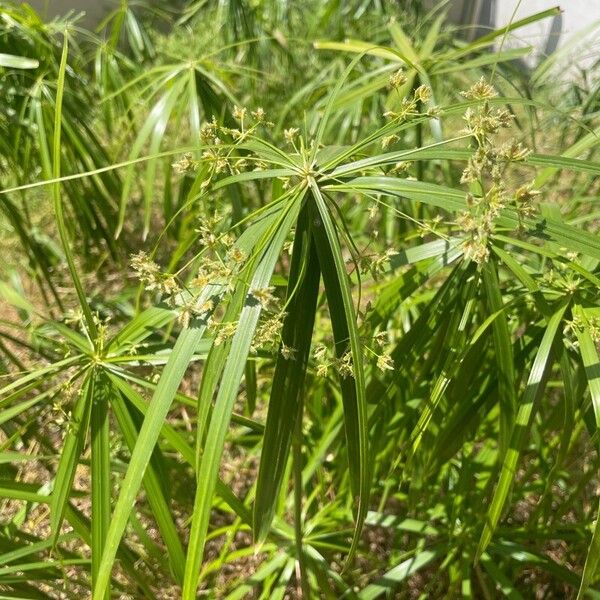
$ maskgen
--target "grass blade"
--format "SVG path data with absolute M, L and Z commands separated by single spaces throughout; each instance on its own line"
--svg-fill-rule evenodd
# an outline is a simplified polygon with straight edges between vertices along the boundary
M 562 305 L 550 318 L 535 358 L 523 397 L 518 408 L 509 446 L 504 458 L 498 483 L 494 493 L 482 534 L 476 553 L 476 561 L 480 558 L 491 540 L 499 520 L 511 487 L 516 474 L 516 469 L 521 450 L 524 444 L 531 425 L 533 413 L 545 388 L 546 381 L 550 370 L 552 349 L 567 305 Z
M 204 333 L 206 326 L 206 321 L 196 321 L 180 333 L 157 386 L 138 436 L 114 511 L 99 569 L 99 573 L 93 596 L 94 600 L 103 599 L 110 582 L 112 567 L 119 544 L 124 532 L 146 469 L 170 406 L 191 359 Z
M 55 182 L 52 187 L 56 222 L 61 242 L 72 280 L 75 287 L 80 305 L 92 340 L 97 337 L 97 328 L 84 292 L 70 248 L 66 226 L 64 219 L 63 208 L 60 185 L 61 161 L 61 142 L 62 108 L 68 52 L 68 36 L 66 30 L 63 37 L 63 46 L 57 84 L 53 141 L 52 168 L 52 175 Z
M 395 588 L 413 574 L 423 568 L 434 560 L 447 552 L 447 548 L 440 546 L 431 549 L 423 550 L 416 552 L 414 556 L 408 557 L 378 580 L 369 585 L 358 594 L 359 600 L 373 600 L 385 594 L 391 594 Z
M 185 556 L 178 532 L 170 512 L 168 502 L 163 492 L 157 472 L 151 460 L 144 475 L 143 484 L 149 504 L 157 523 L 161 535 L 165 543 L 170 564 L 176 580 L 180 583 L 183 579 L 183 568 Z M 123 397 L 130 398 L 129 394 L 135 394 L 134 390 L 115 377 L 116 382 L 123 395 L 117 393 L 111 403 L 120 429 L 130 450 L 135 447 L 139 433 L 139 428 L 134 420 L 131 410 L 124 401 Z M 173 429 L 172 435 L 179 437 Z M 194 453 L 190 448 L 192 459 Z M 165 436 L 164 428 L 161 434 Z
M 10 54 L 0 53 L 0 67 L 8 68 L 13 69 L 36 69 L 39 65 L 39 61 L 35 59 Z
M 499 313 L 493 322 L 493 336 L 496 360 L 498 371 L 498 387 L 500 410 L 500 437 L 499 444 L 501 457 L 503 456 L 508 448 L 517 403 L 516 394 L 516 379 L 514 367 L 514 360 L 507 316 L 504 309 L 496 265 L 493 261 L 489 261 L 483 268 L 483 280 L 488 308 L 491 314 Z
M 310 225 L 310 206 L 307 202 L 301 212 L 297 223 L 287 294 L 287 312 L 282 333 L 282 342 L 294 352 L 294 357 L 288 358 L 278 354 L 270 397 L 256 490 L 253 521 L 254 535 L 258 542 L 264 541 L 270 529 L 282 484 L 293 435 L 302 402 L 302 389 L 308 361 L 314 323 L 320 273 Z
M 91 478 L 92 508 L 91 531 L 92 590 L 98 577 L 100 564 L 110 520 L 111 507 L 110 502 L 112 492 L 111 479 L 108 397 L 108 383 L 102 376 L 98 376 L 94 384 L 90 400 L 91 404 Z M 105 600 L 110 599 L 110 587 L 108 587 L 104 595 Z
M 243 374 L 251 343 L 261 312 L 261 305 L 247 297 L 239 317 L 238 325 L 224 366 L 219 389 L 210 421 L 206 440 L 197 473 L 197 486 L 182 594 L 182 600 L 195 600 L 199 574 L 203 554 L 211 507 L 224 443 L 240 381 Z M 299 211 L 301 199 L 296 198 L 279 220 L 275 229 L 269 237 L 269 242 L 261 254 L 253 276 L 250 289 L 260 289 L 268 286 L 283 244 Z
M 368 460 L 368 425 L 366 395 L 361 343 L 356 320 L 356 316 L 350 283 L 337 233 L 328 208 L 317 184 L 311 179 L 310 186 L 321 224 L 314 227 L 314 236 L 326 290 L 336 347 L 336 352 L 341 359 L 349 347 L 352 359 L 353 377 L 340 380 L 344 402 L 344 418 L 348 451 L 350 477 L 354 496 L 358 502 L 355 527 L 348 562 L 351 560 L 357 548 L 363 524 L 367 514 L 370 486 Z
M 578 321 L 580 325 L 576 330 L 581 355 L 590 392 L 595 420 L 596 432 L 600 427 L 600 360 L 595 343 L 590 332 L 590 326 L 584 310 L 580 305 L 575 305 L 573 311 L 573 315 Z M 593 532 L 584 567 L 580 586 L 578 591 L 577 600 L 584 598 L 589 587 L 594 583 L 600 560 L 600 529 L 597 524 L 600 517 L 600 505 L 595 523 L 593 527 Z
M 51 513 L 50 522 L 52 534 L 55 540 L 59 534 L 72 486 L 78 462 L 86 440 L 94 394 L 95 382 L 95 377 L 93 373 L 89 373 L 83 384 L 80 395 L 75 404 L 64 443 L 54 482 L 51 501 Z

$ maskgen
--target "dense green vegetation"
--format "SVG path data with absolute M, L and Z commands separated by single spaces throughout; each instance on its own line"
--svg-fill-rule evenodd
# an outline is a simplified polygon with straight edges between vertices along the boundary
M 555 8 L 473 39 L 470 28 L 447 25 L 444 2 L 428 13 L 420 3 L 371 0 L 190 0 L 168 9 L 123 0 L 94 33 L 79 27 L 76 15 L 46 23 L 26 5 L 0 1 L 0 225 L 3 259 L 0 272 L 0 598 L 184 598 L 537 598 L 594 597 L 600 551 L 598 513 L 600 398 L 600 236 L 598 143 L 600 98 L 597 71 L 564 73 L 560 51 L 529 69 L 522 60 L 531 50 L 509 44 L 523 25 L 556 16 Z

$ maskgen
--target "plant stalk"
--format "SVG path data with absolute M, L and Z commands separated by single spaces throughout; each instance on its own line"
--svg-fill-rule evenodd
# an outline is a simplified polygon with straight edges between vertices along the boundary
M 303 404 L 300 402 L 292 444 L 293 454 L 294 501 L 294 525 L 295 541 L 300 582 L 303 598 L 307 599 L 311 597 L 310 592 L 310 588 L 307 576 L 305 558 L 303 552 L 303 534 L 302 511 L 302 497 L 303 493 L 302 486 L 302 422 Z

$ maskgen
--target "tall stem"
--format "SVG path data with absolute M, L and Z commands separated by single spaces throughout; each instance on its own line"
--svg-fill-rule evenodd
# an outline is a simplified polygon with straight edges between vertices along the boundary
M 303 405 L 301 401 L 299 408 L 292 444 L 293 450 L 293 467 L 294 489 L 294 523 L 295 541 L 299 573 L 300 583 L 302 591 L 302 596 L 306 599 L 310 598 L 310 588 L 307 576 L 305 560 L 303 552 L 303 534 L 302 511 L 303 490 L 302 481 L 302 421 Z

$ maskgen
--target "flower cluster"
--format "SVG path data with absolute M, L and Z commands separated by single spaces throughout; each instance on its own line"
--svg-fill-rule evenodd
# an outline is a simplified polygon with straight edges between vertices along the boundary
M 195 160 L 191 153 L 186 153 L 177 161 L 171 164 L 175 173 L 180 175 L 189 173 L 195 171 L 198 167 L 199 161 Z
M 397 89 L 406 83 L 408 79 L 404 70 L 400 68 L 389 77 L 389 86 L 393 89 Z
M 354 373 L 352 355 L 350 351 L 346 350 L 341 356 L 335 357 L 330 353 L 327 347 L 324 343 L 318 343 L 313 350 L 313 355 L 316 365 L 316 374 L 320 377 L 326 377 L 332 368 L 342 379 L 349 377 L 354 377 Z M 381 331 L 371 335 L 370 333 L 363 338 L 362 344 L 365 355 L 372 357 L 377 368 L 383 372 L 395 369 L 395 364 L 390 354 L 389 345 L 389 341 L 387 332 Z M 377 350 L 372 349 L 369 345 L 374 340 Z
M 346 379 L 348 377 L 354 377 L 354 373 L 351 352 L 347 351 L 340 357 L 335 358 L 329 362 L 323 360 L 322 352 L 322 348 L 317 348 L 315 351 L 315 358 L 320 359 L 317 357 L 321 356 L 321 360 L 318 365 L 317 370 L 317 374 L 320 376 L 324 376 L 332 366 L 342 379 Z
M 516 210 L 519 220 L 533 215 L 535 211 L 534 199 L 540 193 L 530 184 L 526 184 L 511 192 L 507 185 L 507 171 L 510 164 L 525 159 L 529 151 L 514 139 L 499 146 L 494 137 L 499 131 L 510 127 L 514 116 L 507 110 L 503 108 L 496 109 L 491 106 L 489 100 L 497 95 L 493 87 L 482 78 L 462 95 L 480 103 L 476 109 L 468 108 L 464 115 L 464 120 L 466 124 L 465 133 L 472 138 L 475 148 L 461 176 L 461 182 L 471 185 L 471 191 L 466 195 L 467 210 L 457 216 L 456 224 L 467 236 L 463 246 L 465 257 L 479 264 L 487 262 L 489 255 L 488 240 L 494 228 L 495 220 L 503 209 L 510 206 Z
M 199 234 L 199 241 L 203 248 L 214 251 L 219 250 L 224 250 L 228 252 L 233 252 L 233 246 L 234 240 L 230 233 L 219 233 L 219 230 L 226 219 L 224 215 L 216 213 L 210 216 L 202 215 L 196 228 L 195 232 Z
M 487 82 L 483 76 L 482 76 L 479 81 L 474 84 L 470 89 L 461 93 L 461 95 L 467 99 L 472 100 L 485 100 L 490 99 L 497 96 L 496 90 Z
M 218 123 L 214 116 L 211 121 L 207 121 L 202 124 L 199 134 L 201 142 L 204 148 L 200 158 L 196 159 L 191 153 L 187 153 L 172 164 L 174 171 L 178 174 L 185 174 L 194 172 L 205 166 L 207 174 L 201 185 L 204 190 L 209 185 L 215 175 L 226 173 L 233 175 L 238 174 L 248 167 L 248 161 L 246 157 L 236 157 L 233 153 L 237 144 L 246 140 L 259 126 L 272 127 L 273 123 L 267 121 L 265 111 L 261 107 L 249 112 L 247 108 L 235 106 L 232 112 L 232 117 L 237 121 L 238 127 L 227 127 Z M 256 167 L 262 168 L 258 161 Z
M 270 309 L 274 306 L 278 305 L 278 299 L 272 294 L 276 289 L 272 286 L 268 286 L 261 288 L 255 288 L 251 289 L 250 294 L 254 299 L 259 302 L 263 309 L 268 311 Z
M 341 357 L 335 357 L 331 356 L 325 344 L 320 343 L 315 346 L 313 353 L 316 364 L 316 372 L 318 377 L 326 377 L 330 369 L 334 369 L 337 374 L 343 379 L 350 377 L 354 377 L 354 373 L 352 361 L 352 356 L 350 351 L 346 351 Z
M 596 345 L 600 344 L 600 316 L 596 315 L 587 315 L 584 317 L 578 314 L 574 314 L 571 320 L 567 321 L 564 330 L 565 337 L 569 342 L 572 347 L 579 347 L 578 336 L 583 330 L 587 330 L 592 340 Z
M 204 299 L 198 296 L 191 296 L 191 297 L 184 299 L 179 302 L 179 308 L 178 321 L 182 327 L 187 328 L 192 318 L 199 319 L 207 319 L 215 308 L 215 302 L 212 298 Z
M 546 290 L 551 293 L 557 293 L 561 296 L 565 294 L 573 295 L 580 289 L 583 283 L 583 279 L 579 276 L 563 262 L 558 261 L 549 261 L 549 268 L 546 269 L 541 279 Z M 566 256 L 574 261 L 576 260 L 576 256 Z
M 384 113 L 384 117 L 389 119 L 398 124 L 404 122 L 421 115 L 420 106 L 428 103 L 431 98 L 431 89 L 425 85 L 420 85 L 413 91 L 412 96 L 401 98 L 399 107 Z M 400 88 L 408 81 L 402 69 L 390 76 L 389 84 L 391 88 L 399 92 Z M 390 134 L 382 138 L 381 143 L 382 148 L 385 149 L 397 142 L 399 138 L 397 134 Z M 439 109 L 436 107 L 431 107 L 424 113 L 430 117 L 435 117 L 439 115 Z
M 281 309 L 279 299 L 271 296 L 269 292 L 269 296 L 260 301 L 265 317 L 258 326 L 251 347 L 251 352 L 256 353 L 260 349 L 274 354 L 278 348 L 283 357 L 289 360 L 293 359 L 296 351 L 294 348 L 287 346 L 281 342 L 281 334 L 286 313 Z
M 371 336 L 377 347 L 378 351 L 370 350 L 370 351 L 376 358 L 376 365 L 379 370 L 383 372 L 388 370 L 393 371 L 395 368 L 395 363 L 391 357 L 389 348 L 390 344 L 389 335 L 387 331 L 380 331 Z
M 380 274 L 384 272 L 389 265 L 392 257 L 398 255 L 398 251 L 392 248 L 388 248 L 385 252 L 377 254 L 361 254 L 359 261 L 359 267 L 362 274 L 371 273 L 374 279 L 377 279 Z
M 294 145 L 296 137 L 297 137 L 299 133 L 299 129 L 297 128 L 292 127 L 284 130 L 284 138 L 287 143 L 291 145 Z
M 174 275 L 162 272 L 160 266 L 149 257 L 146 252 L 140 251 L 131 258 L 130 264 L 147 291 L 153 292 L 157 292 L 164 296 L 173 296 L 181 291 L 180 287 Z
M 394 363 L 392 358 L 387 354 L 382 354 L 377 357 L 377 366 L 381 371 L 390 370 L 394 371 Z
M 204 216 L 196 229 L 201 250 L 193 261 L 200 260 L 195 273 L 190 279 L 187 285 L 180 284 L 175 274 L 163 272 L 158 264 L 142 251 L 132 257 L 131 264 L 135 272 L 147 291 L 160 294 L 161 300 L 165 301 L 172 307 L 178 310 L 178 320 L 182 326 L 187 327 L 192 318 L 204 319 L 208 322 L 221 296 L 228 291 L 232 290 L 247 257 L 244 251 L 236 245 L 233 237 L 227 230 L 223 231 L 223 224 L 228 220 L 222 215 L 216 214 L 212 216 Z M 207 286 L 214 286 L 212 295 L 207 296 Z

